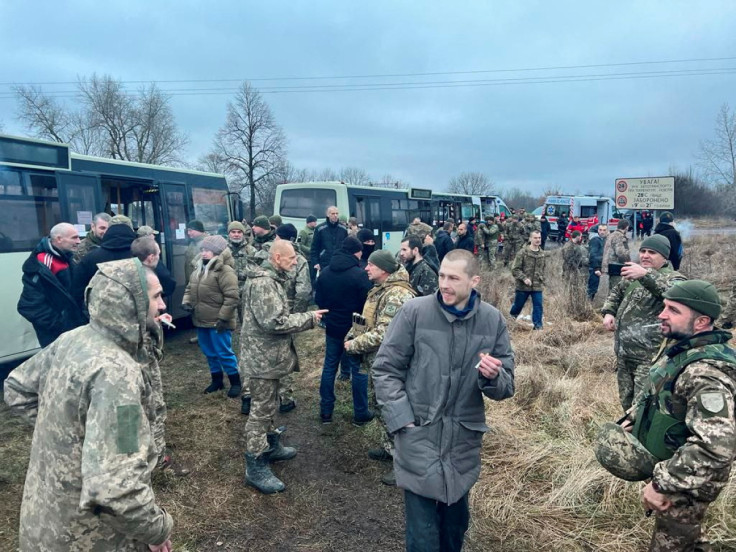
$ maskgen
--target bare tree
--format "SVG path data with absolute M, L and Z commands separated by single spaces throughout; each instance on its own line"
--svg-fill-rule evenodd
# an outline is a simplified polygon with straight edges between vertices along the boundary
M 458 177 L 453 177 L 450 181 L 448 191 L 455 193 L 484 196 L 482 195 L 490 195 L 492 191 L 492 183 L 485 174 L 476 172 L 462 172 Z
M 342 169 L 339 174 L 339 179 L 340 181 L 354 185 L 365 186 L 369 185 L 371 179 L 367 172 L 363 169 L 355 167 L 347 167 Z
M 716 118 L 715 135 L 713 139 L 703 141 L 700 146 L 699 163 L 705 177 L 713 184 L 736 188 L 736 113 L 730 110 L 728 104 L 723 104 Z
M 73 109 L 60 103 L 54 98 L 44 94 L 41 89 L 21 86 L 14 88 L 19 102 L 18 119 L 23 122 L 31 133 L 38 137 L 60 142 L 68 142 L 76 152 L 138 162 L 164 164 L 178 164 L 180 155 L 187 142 L 186 136 L 178 130 L 168 99 L 154 84 L 139 90 L 137 94 L 128 93 L 121 82 L 107 75 L 98 77 L 94 73 L 90 79 L 78 79 L 77 109 Z
M 228 103 L 226 121 L 223 127 L 218 131 L 214 144 L 214 152 L 227 162 L 234 171 L 244 176 L 244 188 L 249 188 L 250 203 L 249 207 L 251 219 L 255 217 L 257 194 L 259 187 L 264 186 L 282 165 L 286 150 L 284 133 L 276 122 L 268 105 L 262 98 L 261 94 L 247 82 L 243 82 L 233 102 Z

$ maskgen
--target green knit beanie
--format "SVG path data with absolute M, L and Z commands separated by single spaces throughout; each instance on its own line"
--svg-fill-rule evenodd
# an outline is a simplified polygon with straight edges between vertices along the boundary
M 386 250 L 377 250 L 370 254 L 367 262 L 376 266 L 389 273 L 394 273 L 399 268 L 399 264 L 391 253 Z
M 664 298 L 683 304 L 698 312 L 716 319 L 720 316 L 721 310 L 721 301 L 718 293 L 715 287 L 711 283 L 701 280 L 688 280 L 678 282 L 672 286 L 669 290 L 664 293 Z
M 649 249 L 660 253 L 665 259 L 669 258 L 671 248 L 669 240 L 665 236 L 657 234 L 643 240 L 639 248 L 640 252 L 643 249 Z
M 271 228 L 269 221 L 269 220 L 266 216 L 262 215 L 256 217 L 253 222 L 253 226 L 261 228 L 265 230 L 270 230 Z

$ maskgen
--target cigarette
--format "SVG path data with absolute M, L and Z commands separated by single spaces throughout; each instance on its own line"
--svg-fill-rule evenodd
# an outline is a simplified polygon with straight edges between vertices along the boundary
M 176 326 L 172 323 L 165 319 L 161 319 L 161 322 L 171 329 L 176 329 Z
M 480 369 L 481 364 L 483 357 L 487 355 L 487 353 L 480 353 L 481 361 L 480 359 L 476 365 L 475 364 L 475 369 L 478 370 Z
M 641 326 L 641 328 L 647 328 L 652 327 L 661 326 L 661 323 L 653 323 L 649 324 Z
M 169 327 L 169 328 L 176 329 L 176 326 L 171 322 L 172 318 L 170 314 L 166 313 L 164 313 L 158 317 L 159 322 Z

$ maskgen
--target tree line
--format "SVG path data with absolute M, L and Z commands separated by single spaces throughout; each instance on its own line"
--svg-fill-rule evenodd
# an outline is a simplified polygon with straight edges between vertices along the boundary
M 246 205 L 250 218 L 261 212 L 272 212 L 276 185 L 285 182 L 337 180 L 359 185 L 397 188 L 411 185 L 388 174 L 376 179 L 360 167 L 314 170 L 299 169 L 288 163 L 287 138 L 260 92 L 248 82 L 243 82 L 232 100 L 228 102 L 225 121 L 214 137 L 211 149 L 194 163 L 183 158 L 189 137 L 179 129 L 170 105 L 170 98 L 153 83 L 134 92 L 127 90 L 121 81 L 107 75 L 90 77 L 78 79 L 74 101 L 66 103 L 34 86 L 19 86 L 14 89 L 18 105 L 18 118 L 33 136 L 43 139 L 69 143 L 75 152 L 136 162 L 190 167 L 225 174 L 231 191 L 238 192 Z M 682 171 L 673 170 L 675 178 L 675 202 L 677 215 L 707 215 L 736 216 L 736 114 L 724 103 L 717 116 L 713 137 L 700 143 L 697 167 Z M 539 196 L 516 188 L 499 189 L 486 174 L 478 172 L 462 172 L 448 182 L 447 191 L 475 195 L 500 195 L 509 206 L 529 211 L 544 203 L 546 196 L 564 193 L 558 186 L 550 186 Z

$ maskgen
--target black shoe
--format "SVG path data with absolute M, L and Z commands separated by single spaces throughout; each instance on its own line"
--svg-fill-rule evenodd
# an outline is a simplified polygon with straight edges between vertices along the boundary
M 248 415 L 250 414 L 251 404 L 251 397 L 249 396 L 242 396 L 241 414 Z
M 342 374 L 342 373 L 338 375 L 337 380 L 340 381 L 350 381 L 350 375 Z
M 224 389 L 223 378 L 223 372 L 217 373 L 211 373 L 212 380 L 210 385 L 204 390 L 203 394 L 208 394 Z
M 239 374 L 237 373 L 233 375 L 227 375 L 230 383 L 230 388 L 227 393 L 228 398 L 236 398 L 241 395 L 242 389 L 241 380 Z
M 279 411 L 282 413 L 286 413 L 291 411 L 295 409 L 297 405 L 295 400 L 290 400 L 287 402 L 281 403 L 279 407 Z
M 371 459 L 379 461 L 392 461 L 393 458 L 385 449 L 381 448 L 379 449 L 372 449 L 368 451 L 368 455 Z
M 375 418 L 375 414 L 371 411 L 369 411 L 368 416 L 361 418 L 353 418 L 352 423 L 355 427 L 362 427 L 366 425 L 371 422 Z
M 331 424 L 333 420 L 332 419 L 332 414 L 326 415 L 321 413 L 320 417 L 321 423 L 324 425 Z
M 392 468 L 392 470 L 383 476 L 382 475 L 381 482 L 384 484 L 388 486 L 396 486 L 396 479 L 394 470 Z

